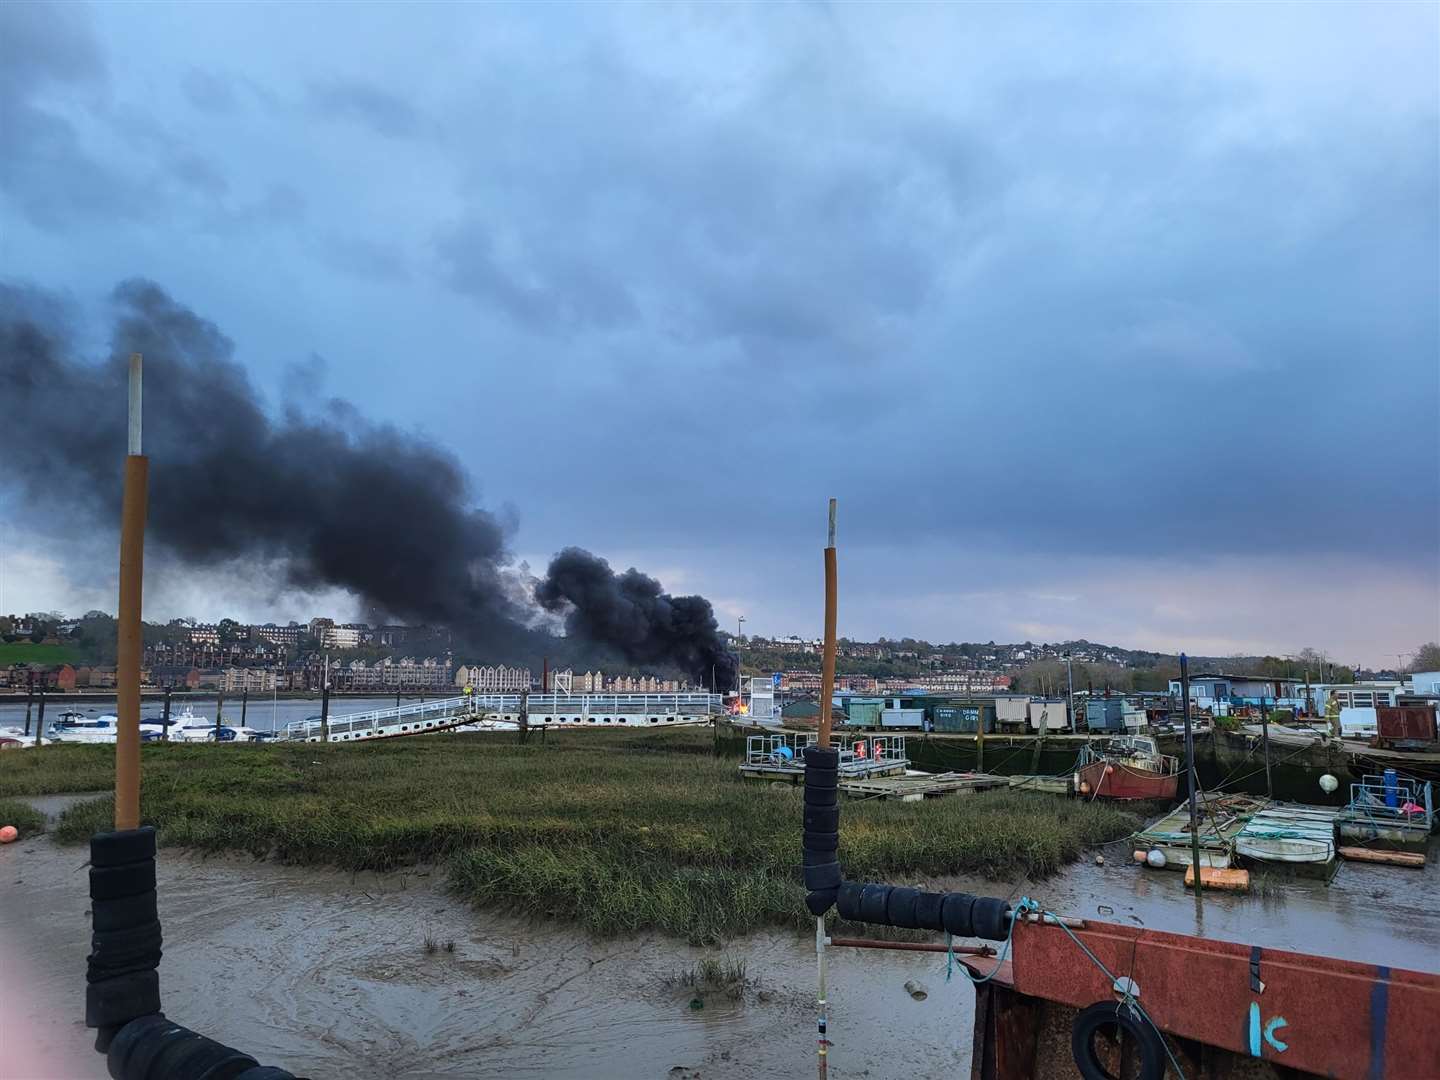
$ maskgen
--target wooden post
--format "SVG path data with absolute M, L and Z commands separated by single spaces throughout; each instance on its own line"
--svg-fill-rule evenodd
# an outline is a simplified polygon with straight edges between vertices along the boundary
M 44 728 L 45 700 L 46 702 L 45 688 L 42 681 L 39 695 L 34 747 L 40 747 L 42 735 Z
M 34 671 L 27 671 L 27 691 L 24 733 L 27 737 L 30 733 L 32 703 L 34 696 Z
M 330 689 L 327 678 L 322 687 L 322 698 L 321 731 L 322 743 L 329 744 L 329 721 Z
M 1266 706 L 1266 699 L 1262 696 L 1260 704 L 1261 708 L 1262 733 L 1267 795 L 1270 799 L 1274 799 L 1271 772 L 1270 743 L 1268 728 L 1268 710 Z
M 166 685 L 164 693 L 162 724 L 162 741 L 168 741 L 169 723 L 171 715 L 171 703 L 172 685 Z
M 148 459 L 141 454 L 141 391 L 142 357 L 132 353 L 129 362 L 128 429 L 128 453 L 125 460 L 120 552 L 120 571 L 117 628 L 117 726 L 114 824 L 117 831 L 139 828 L 140 786 L 140 742 L 139 723 L 141 664 L 143 645 L 141 617 L 143 576 L 143 556 L 148 478 Z
M 522 745 L 528 741 L 529 729 L 528 706 L 529 689 L 522 689 L 520 696 L 518 719 L 518 742 Z
M 221 740 L 222 714 L 224 698 L 223 690 L 217 689 L 217 707 L 215 719 L 214 740 L 218 744 Z
M 242 712 L 240 726 L 243 728 L 246 724 L 248 705 L 248 686 L 242 690 Z
M 828 524 L 828 544 L 824 551 L 825 597 L 824 648 L 823 654 L 818 744 L 823 748 L 829 748 L 831 740 L 831 706 L 834 690 L 838 594 L 838 580 L 836 546 L 836 525 L 837 501 L 833 498 L 829 500 Z
M 1200 881 L 1201 864 L 1200 845 L 1198 833 L 1197 790 L 1198 780 L 1195 767 L 1193 734 L 1190 711 L 1188 660 L 1186 654 L 1180 653 L 1180 668 L 1185 745 L 1187 764 L 1189 795 L 1189 820 L 1191 836 L 1192 860 L 1195 871 L 1195 886 L 1197 899 L 1203 892 Z
M 836 540 L 837 500 L 831 497 L 828 508 L 828 541 L 824 553 L 825 603 L 824 639 L 818 743 L 821 748 L 829 748 L 831 743 L 831 714 L 836 662 L 838 591 Z M 819 1080 L 826 1080 L 828 1075 L 827 994 L 827 971 L 824 921 L 823 916 L 816 916 L 816 940 L 818 975 L 818 1028 L 817 1061 Z

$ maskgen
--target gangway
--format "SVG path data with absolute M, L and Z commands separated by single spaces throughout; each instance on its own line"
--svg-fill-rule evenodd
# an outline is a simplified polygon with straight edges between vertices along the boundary
M 706 724 L 723 712 L 723 696 L 705 693 L 632 694 L 531 694 L 473 694 L 336 717 L 329 721 L 328 742 L 350 742 L 432 733 L 441 731 L 515 729 L 525 714 L 532 728 L 619 725 L 630 727 Z M 317 717 L 288 723 L 279 737 L 280 741 L 322 742 L 322 722 Z

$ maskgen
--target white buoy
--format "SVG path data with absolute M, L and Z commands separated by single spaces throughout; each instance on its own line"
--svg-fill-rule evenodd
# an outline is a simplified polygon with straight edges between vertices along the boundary
M 1148 853 L 1146 857 L 1146 861 L 1149 866 L 1153 868 L 1165 868 L 1167 861 L 1165 854 L 1159 848 L 1152 848 Z
M 1320 777 L 1319 781 L 1319 785 L 1323 792 L 1327 794 L 1331 794 L 1335 792 L 1338 786 L 1338 781 L 1336 777 L 1331 774 L 1327 773 Z

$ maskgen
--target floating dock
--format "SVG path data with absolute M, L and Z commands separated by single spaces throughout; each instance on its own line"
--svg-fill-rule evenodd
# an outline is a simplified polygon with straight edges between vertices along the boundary
M 841 794 L 853 798 L 897 799 L 903 801 L 914 801 L 956 794 L 963 794 L 1009 787 L 1009 777 L 967 772 L 950 772 L 939 774 L 910 773 L 906 775 L 860 779 L 842 779 L 839 785 Z
M 1200 859 L 1202 867 L 1225 869 L 1232 865 L 1236 838 L 1253 816 L 1268 806 L 1267 800 L 1245 795 L 1224 795 L 1202 792 L 1197 795 Z M 1165 857 L 1164 867 L 1177 870 L 1192 866 L 1193 859 L 1188 800 L 1155 824 L 1135 834 L 1138 844 L 1147 850 L 1158 849 Z

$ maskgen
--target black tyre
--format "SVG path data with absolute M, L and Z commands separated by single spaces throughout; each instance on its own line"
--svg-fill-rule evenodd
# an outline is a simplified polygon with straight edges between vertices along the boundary
M 1077 1067 L 1084 1080 L 1118 1080 L 1117 1074 L 1109 1072 L 1102 1062 L 1097 1040 L 1107 1040 L 1116 1047 L 1115 1060 L 1119 1060 L 1119 1041 L 1123 1038 L 1130 1041 L 1138 1057 L 1137 1080 L 1163 1080 L 1167 1055 L 1161 1035 L 1138 1012 L 1121 1002 L 1099 1002 L 1079 1012 L 1072 1028 L 1072 1053 Z
M 889 894 L 892 887 L 887 885 L 867 884 L 863 886 L 860 905 L 862 921 L 882 925 L 886 923 Z
M 824 889 L 807 892 L 806 905 L 811 914 L 817 916 L 823 915 L 834 903 L 839 889 Z
M 838 807 L 816 807 L 806 806 L 804 817 L 804 830 L 812 832 L 836 833 L 838 829 L 839 813 Z
M 843 882 L 839 888 L 835 904 L 837 911 L 841 918 L 852 921 L 861 921 L 861 912 L 860 903 L 863 885 L 856 882 Z
M 111 1077 L 122 1078 L 127 1077 L 127 1062 L 137 1046 L 150 1035 L 168 1027 L 174 1028 L 179 1026 L 169 1021 L 161 1014 L 152 1014 L 135 1019 L 124 1025 L 115 1033 L 107 1049 L 107 1067 Z
M 86 988 L 86 1026 L 96 1028 L 125 1024 L 137 1018 L 160 1012 L 160 1001 L 157 972 L 153 969 L 123 974 L 88 984 Z
M 943 928 L 953 936 L 962 937 L 974 936 L 975 931 L 972 919 L 972 913 L 976 897 L 967 893 L 951 893 L 944 896 L 942 915 Z
M 92 903 L 92 921 L 94 932 L 105 932 L 145 926 L 157 921 L 157 895 L 153 889 L 139 895 L 122 897 L 106 900 L 97 900 Z
M 90 884 L 90 895 L 92 900 L 107 900 L 138 895 L 156 889 L 156 864 L 152 858 L 135 863 L 111 867 L 91 867 L 89 872 Z
M 825 807 L 835 806 L 838 801 L 838 788 L 828 788 L 808 786 L 804 789 L 804 801 L 806 806 Z
M 156 851 L 156 832 L 152 825 L 133 830 L 126 830 L 97 834 L 91 838 L 91 865 L 97 867 L 111 867 L 153 859 Z
M 819 831 L 805 830 L 802 836 L 802 849 L 813 851 L 834 851 L 838 850 L 839 837 L 838 830 Z
M 977 897 L 972 911 L 973 935 L 980 938 L 995 941 L 1005 940 L 1009 926 L 1009 906 L 1004 900 L 988 897 Z
M 293 1074 L 277 1067 L 269 1066 L 259 1066 L 244 1071 L 234 1078 L 234 1080 L 298 1080 Z
M 916 907 L 920 894 L 919 890 L 908 887 L 895 887 L 891 891 L 887 906 L 887 921 L 891 926 L 914 929 L 919 927 L 916 914 Z
M 916 920 L 919 927 L 938 931 L 944 929 L 942 910 L 946 894 L 939 893 L 921 892 L 916 904 Z
M 839 750 L 834 748 L 822 748 L 815 745 L 805 748 L 804 757 L 807 770 L 813 767 L 817 768 L 834 770 L 838 769 L 839 759 Z
M 92 952 L 88 960 L 93 967 L 102 968 L 129 962 L 140 956 L 159 951 L 162 945 L 162 932 L 158 921 L 130 928 L 92 933 Z
M 825 864 L 805 867 L 803 871 L 804 883 L 808 890 L 837 890 L 842 882 L 840 866 L 838 862 L 831 862 Z

